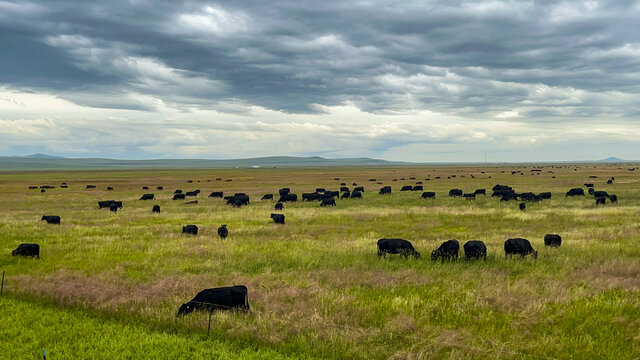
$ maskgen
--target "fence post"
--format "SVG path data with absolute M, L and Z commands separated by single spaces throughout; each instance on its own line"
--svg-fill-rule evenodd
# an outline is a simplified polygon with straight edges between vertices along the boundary
M 2 296 L 3 292 L 4 283 L 5 275 L 5 271 L 3 271 L 2 276 L 2 282 L 0 286 L 0 296 Z
M 210 306 L 209 313 L 208 328 L 207 335 L 208 337 L 210 332 L 211 318 L 213 310 L 213 306 Z

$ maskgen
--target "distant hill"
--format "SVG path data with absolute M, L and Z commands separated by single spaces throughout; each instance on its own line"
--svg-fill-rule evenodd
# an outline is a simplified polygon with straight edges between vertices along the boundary
M 264 168 L 281 167 L 367 166 L 404 165 L 412 165 L 412 163 L 365 158 L 354 158 L 330 159 L 319 157 L 303 157 L 281 156 L 241 159 L 216 160 L 200 159 L 169 159 L 147 160 L 123 160 L 99 158 L 64 158 L 41 154 L 35 154 L 30 156 L 20 157 L 0 157 L 0 170 L 72 170 L 95 169 L 166 169 L 189 168 L 243 168 L 260 167 Z
M 628 160 L 624 160 L 616 157 L 609 157 L 605 159 L 598 160 L 595 162 L 610 163 L 616 163 L 621 162 L 625 162 Z

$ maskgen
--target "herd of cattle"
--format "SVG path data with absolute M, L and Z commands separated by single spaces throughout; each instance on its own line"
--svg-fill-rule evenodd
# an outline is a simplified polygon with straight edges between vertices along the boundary
M 250 310 L 247 287 L 242 285 L 207 289 L 200 292 L 190 301 L 181 305 L 176 316 L 185 315 L 195 310 L 233 309 Z M 365 188 L 354 183 L 351 191 L 344 182 L 338 192 L 316 187 L 314 192 L 301 194 L 301 201 L 319 201 L 321 206 L 336 206 L 335 199 L 362 199 Z M 408 240 L 392 238 L 384 238 L 377 241 L 377 258 L 386 258 L 387 254 L 398 254 L 407 258 L 413 255 L 417 260 L 421 255 Z M 498 184 L 492 188 L 492 197 L 500 197 L 501 201 L 518 200 L 536 202 L 551 198 L 551 192 L 544 192 L 536 194 L 532 192 L 516 192 L 512 187 Z M 536 260 L 539 254 L 527 239 L 519 238 L 510 238 L 504 242 L 505 257 L 519 256 L 523 258 L 529 254 Z M 444 242 L 431 253 L 431 260 L 452 261 L 458 259 L 461 244 L 453 238 Z M 481 240 L 466 241 L 463 247 L 465 260 L 482 259 L 486 261 L 487 247 Z M 250 197 L 244 193 L 237 193 L 227 196 L 220 190 L 210 193 L 209 198 L 221 198 L 234 207 L 241 207 L 250 204 Z M 31 243 L 22 243 L 11 253 L 14 255 L 40 258 L 40 245 Z M 594 190 L 594 184 L 585 183 L 588 193 L 594 197 L 597 205 L 605 204 L 607 198 L 612 203 L 616 203 L 618 199 L 616 195 Z M 283 202 L 297 202 L 299 197 L 288 188 L 283 188 L 278 191 L 279 198 L 275 205 L 275 210 L 284 210 Z M 448 197 L 461 197 L 472 201 L 479 195 L 486 195 L 486 189 L 478 189 L 467 194 L 460 189 L 450 189 Z M 111 211 L 116 212 L 124 207 L 122 201 L 106 200 L 97 202 L 99 209 L 107 208 Z M 544 238 L 544 245 L 548 247 L 560 247 L 562 240 L 561 236 L 556 234 L 547 234 Z M 184 192 L 178 188 L 173 194 L 172 201 L 198 196 L 200 190 Z M 182 227 L 182 234 L 198 235 L 198 225 L 189 224 Z M 56 215 L 45 215 L 40 219 L 50 224 L 60 224 L 61 218 Z M 405 185 L 399 191 L 423 191 L 422 182 L 418 181 L 416 185 Z M 583 188 L 572 188 L 566 193 L 566 197 L 585 196 Z M 271 213 L 270 216 L 275 224 L 285 224 L 285 214 Z M 226 225 L 221 225 L 217 232 L 221 238 L 225 238 L 230 234 Z M 391 186 L 383 186 L 377 191 L 381 195 L 392 194 Z M 427 191 L 421 194 L 421 199 L 435 199 L 435 192 Z M 153 193 L 144 193 L 139 200 L 152 200 L 157 198 Z M 157 203 L 152 208 L 152 213 L 156 214 L 162 211 Z M 49 185 L 39 186 L 42 192 L 56 187 Z M 261 200 L 274 200 L 273 194 L 265 194 Z M 519 204 L 519 210 L 526 210 L 525 202 Z M 85 189 L 95 189 L 96 185 L 87 185 Z M 615 178 L 611 178 L 606 183 L 611 184 Z M 68 184 L 62 183 L 61 187 L 68 188 Z M 197 204 L 196 200 L 185 204 Z M 36 185 L 28 189 L 39 189 Z M 163 186 L 158 186 L 157 190 L 163 190 Z M 145 185 L 142 190 L 149 190 Z M 110 191 L 114 187 L 106 187 Z

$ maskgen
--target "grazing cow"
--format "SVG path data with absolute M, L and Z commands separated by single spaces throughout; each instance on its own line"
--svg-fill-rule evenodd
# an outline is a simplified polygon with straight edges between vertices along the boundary
M 321 200 L 322 198 L 322 194 L 314 193 L 302 193 L 302 201 L 308 201 Z
M 617 195 L 613 194 L 609 196 L 610 202 L 612 203 L 616 203 L 618 199 L 617 200 Z
M 593 188 L 594 186 L 594 184 L 592 183 L 584 183 L 584 186 L 587 188 Z
M 462 197 L 463 195 L 463 191 L 459 189 L 451 189 L 449 192 L 449 196 L 452 197 Z
M 421 185 L 416 185 L 412 187 L 411 191 L 423 191 L 423 186 Z
M 38 186 L 29 186 L 29 189 L 32 189 L 30 190 L 34 189 L 38 189 Z
M 112 191 L 113 189 L 113 187 L 109 186 L 105 189 L 108 191 Z
M 224 224 L 220 226 L 217 231 L 220 238 L 225 239 L 228 235 L 228 231 L 227 226 L 228 225 Z
M 358 186 L 354 188 L 353 191 L 365 192 L 364 186 Z
M 86 185 L 86 189 L 92 189 L 97 187 L 94 185 Z
M 297 202 L 297 194 L 286 193 L 288 194 L 281 195 L 278 201 L 279 202 Z M 304 201 L 304 198 L 303 199 Z
M 340 196 L 340 192 L 338 191 L 325 191 L 323 195 L 323 197 L 328 197 L 330 196 L 334 197 L 338 197 Z
M 197 196 L 199 192 L 197 191 L 187 191 L 184 196 L 195 197 Z
M 249 311 L 248 292 L 247 287 L 243 285 L 236 285 L 229 287 L 223 287 L 207 289 L 201 291 L 191 300 L 187 303 L 183 303 L 179 308 L 176 317 L 186 315 L 196 310 L 205 311 L 237 309 L 247 311 Z
M 112 200 L 108 200 L 106 201 L 98 201 L 98 204 L 100 209 L 105 208 L 110 208 L 111 205 L 115 203 L 116 203 L 116 201 Z M 121 206 L 123 204 L 120 202 L 117 203 L 120 203 Z
M 51 215 L 43 215 L 41 219 L 41 221 L 45 221 L 49 224 L 56 224 L 60 225 L 61 218 L 59 217 L 61 216 Z
M 560 235 L 554 234 L 546 234 L 544 237 L 544 243 L 546 247 L 560 247 L 562 239 Z
M 526 208 L 526 204 L 524 203 L 520 203 L 519 205 L 519 209 L 522 211 L 524 211 Z
M 602 196 L 601 197 L 597 197 L 595 198 L 596 202 L 596 205 L 605 205 L 606 201 L 606 197 Z
M 591 195 L 593 195 L 595 191 L 595 189 L 593 188 L 589 188 L 588 190 L 588 194 Z
M 591 175 L 591 176 L 588 177 L 590 178 L 599 178 L 596 176 Z
M 344 192 L 340 198 L 343 199 L 351 198 L 350 197 L 351 193 L 347 191 L 348 192 Z
M 241 205 L 249 205 L 250 201 L 250 200 L 249 196 L 244 193 L 235 193 L 234 196 L 234 202 L 240 201 L 241 203 Z
M 357 183 L 353 182 L 355 183 L 352 183 L 352 186 L 358 186 Z
M 198 233 L 198 227 L 195 225 L 187 225 L 182 228 L 182 233 L 185 234 L 197 235 Z
M 187 183 L 193 183 L 193 180 L 187 180 Z
M 154 205 L 152 209 L 152 213 L 160 213 L 161 211 L 160 206 L 156 204 L 157 205 Z
M 423 182 L 421 181 L 417 181 L 416 184 L 419 185 L 423 184 Z
M 230 204 L 234 207 L 236 207 L 238 208 L 244 205 L 243 201 L 237 198 L 234 198 L 233 202 Z
M 181 200 L 185 199 L 185 194 L 181 193 L 176 193 L 178 194 L 174 194 L 174 197 L 173 195 L 172 200 Z
M 595 196 L 593 197 L 609 197 L 608 193 L 605 191 L 594 191 L 593 195 Z
M 541 199 L 551 199 L 551 192 L 543 192 L 539 194 L 538 193 L 538 198 Z
M 374 178 L 373 178 L 372 178 L 367 181 L 374 182 L 378 180 Z
M 148 186 L 143 186 L 142 189 L 144 190 L 148 190 L 149 189 Z
M 340 188 L 340 192 L 350 192 L 350 189 L 348 187 L 344 186 L 343 186 L 341 187 Z
M 444 264 L 445 259 L 449 260 L 453 260 L 458 258 L 459 247 L 460 249 L 459 242 L 455 239 L 451 239 L 453 240 L 448 240 L 442 243 L 440 247 L 433 251 L 431 255 L 431 261 L 436 261 L 439 257 L 441 260 Z
M 282 203 L 279 202 L 275 204 L 275 210 L 283 210 L 284 207 Z
M 149 200 L 154 199 L 154 194 L 143 194 L 143 196 L 139 199 L 142 200 Z
M 209 197 L 214 198 L 223 198 L 223 196 L 224 196 L 222 191 L 215 191 L 217 192 L 212 192 L 209 196 Z
M 486 195 L 486 189 L 476 189 L 474 193 L 477 195 Z
M 192 201 L 190 201 L 183 204 L 198 204 L 198 201 L 196 200 Z
M 613 184 L 613 180 L 612 179 L 608 179 L 610 180 L 607 180 L 607 184 Z
M 507 257 L 511 258 L 514 254 L 519 255 L 523 258 L 527 255 L 532 255 L 535 260 L 538 256 L 538 252 L 534 250 L 530 243 L 527 239 L 519 238 L 512 238 L 505 241 L 504 247 L 505 251 L 505 258 Z
M 476 197 L 475 193 L 467 193 L 462 195 L 464 196 L 463 197 L 468 200 L 475 200 L 476 198 Z
M 279 189 L 279 195 L 282 196 L 290 193 L 290 188 L 283 188 Z
M 534 201 L 536 196 L 534 193 L 530 192 L 525 192 L 517 195 L 517 196 L 521 198 L 521 200 L 528 201 Z
M 174 194 L 179 194 L 183 192 L 181 189 L 176 189 L 174 192 Z
M 481 241 L 476 240 L 472 240 L 465 243 L 463 247 L 465 255 L 465 260 L 469 260 L 472 258 L 476 258 L 478 259 L 483 258 L 486 262 L 487 250 L 485 244 Z
M 436 195 L 435 192 L 423 192 L 421 196 L 422 199 L 433 198 L 435 198 Z
M 391 190 L 392 191 L 390 186 L 385 186 L 381 188 L 380 187 L 379 194 L 391 194 Z
M 263 200 L 273 200 L 273 194 L 266 194 L 260 199 Z
M 270 216 L 276 224 L 285 224 L 285 215 L 272 213 Z
M 329 197 L 331 198 L 323 198 L 321 203 L 320 206 L 336 206 L 335 200 L 334 197 Z
M 340 186 L 346 186 L 346 183 L 342 182 L 341 184 L 340 182 Z
M 112 212 L 117 212 L 119 207 L 115 204 L 111 204 L 113 205 L 110 205 L 109 210 Z
M 400 191 L 410 191 L 412 190 L 412 186 L 410 185 L 405 185 L 407 186 L 403 186 Z
M 353 199 L 357 198 L 360 199 L 362 198 L 362 192 L 358 191 L 353 190 L 355 191 L 352 192 L 350 197 Z
M 22 243 L 16 249 L 11 252 L 12 256 L 16 256 L 35 257 L 39 259 L 40 247 L 38 244 L 28 243 Z
M 403 239 L 387 238 L 383 238 L 378 240 L 377 245 L 377 255 L 380 260 L 381 257 L 386 258 L 386 254 L 399 254 L 405 257 L 405 260 L 409 255 L 413 255 L 416 259 L 420 258 L 420 253 L 416 251 L 412 244 L 408 241 Z
M 566 193 L 566 197 L 572 196 L 584 196 L 584 190 L 581 188 L 572 188 Z
M 163 186 L 157 186 L 157 190 L 163 190 Z

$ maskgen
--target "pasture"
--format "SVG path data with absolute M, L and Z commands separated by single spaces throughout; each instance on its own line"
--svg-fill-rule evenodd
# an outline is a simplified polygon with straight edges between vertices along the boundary
M 0 357 L 15 359 L 37 358 L 46 347 L 48 359 L 93 358 L 240 359 L 252 358 L 485 359 L 607 358 L 638 359 L 640 355 L 640 170 L 630 171 L 635 165 L 478 165 L 452 166 L 105 171 L 0 172 L 0 271 L 6 271 L 4 292 L 0 300 Z M 210 336 L 207 332 L 208 314 L 200 312 L 176 319 L 177 308 L 204 288 L 245 284 L 249 290 L 250 312 L 213 312 Z M 275 201 L 259 199 L 270 192 L 278 199 L 278 188 L 289 187 L 293 193 L 313 192 L 318 186 L 337 191 L 343 181 L 352 190 L 352 182 L 366 187 L 363 199 L 336 199 L 337 206 L 320 207 L 318 202 L 285 203 L 283 211 L 274 211 Z M 487 261 L 464 261 L 462 248 L 457 262 L 431 262 L 430 253 L 446 240 L 455 238 L 461 242 L 481 239 L 488 247 Z M 419 259 L 391 256 L 379 261 L 375 242 L 383 237 L 408 239 L 423 256 Z M 524 211 L 518 210 L 519 201 L 504 202 L 490 196 L 494 184 L 510 185 L 518 192 L 552 192 L 552 199 L 527 203 Z M 596 205 L 593 196 L 565 197 L 567 191 L 588 182 L 619 197 L 616 204 Z M 529 239 L 540 256 L 505 259 L 503 243 L 514 236 Z M 244 192 L 251 197 L 251 205 L 235 208 L 207 195 L 213 191 Z M 40 259 L 12 257 L 10 252 L 21 243 L 39 243 Z M 446 196 L 451 188 L 463 189 L 465 193 L 484 187 L 488 194 L 471 200 Z M 425 191 L 436 191 L 436 199 L 420 199 L 421 191 L 399 192 L 402 185 L 412 185 L 421 180 Z M 123 200 L 123 208 L 116 213 L 97 207 L 98 200 Z M 562 235 L 562 246 L 557 249 L 543 247 L 543 237 L 549 233 Z M 202 191 L 197 197 L 171 201 L 175 189 Z M 182 235 L 181 228 L 190 223 L 200 228 L 197 236 Z M 61 225 L 54 225 L 40 220 L 43 215 L 60 215 Z M 286 214 L 286 225 L 273 224 L 270 213 Z M 222 224 L 228 225 L 229 237 L 220 240 L 216 230 Z M 392 195 L 378 195 L 379 187 L 392 186 Z M 43 193 L 28 186 L 55 185 Z M 155 193 L 155 200 L 137 200 L 145 193 Z M 155 203 L 161 206 L 161 214 L 151 214 Z

